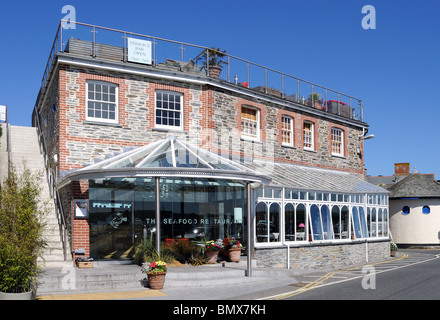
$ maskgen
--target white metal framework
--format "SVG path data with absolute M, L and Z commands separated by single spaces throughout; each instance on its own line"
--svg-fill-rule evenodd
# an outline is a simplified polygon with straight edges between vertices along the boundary
M 298 190 L 286 188 L 263 187 L 257 190 L 256 198 L 255 223 L 255 247 L 275 246 L 287 243 L 291 245 L 307 245 L 311 243 L 330 243 L 349 242 L 358 240 L 381 239 L 389 239 L 388 195 L 384 193 L 350 193 Z

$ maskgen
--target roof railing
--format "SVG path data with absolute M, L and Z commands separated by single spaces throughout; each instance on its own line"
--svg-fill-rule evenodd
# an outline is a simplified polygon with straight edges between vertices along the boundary
M 218 49 L 141 34 L 76 22 L 70 22 L 70 28 L 65 30 L 62 23 L 70 21 L 61 20 L 55 37 L 42 79 L 41 85 L 44 89 L 55 57 L 60 52 L 75 52 L 85 54 L 92 57 L 128 62 L 127 45 L 129 38 L 151 41 L 152 53 L 151 67 L 172 69 L 184 72 L 191 72 L 208 76 L 275 97 L 354 120 L 363 121 L 363 107 L 362 100 L 354 97 L 264 66 L 229 54 Z

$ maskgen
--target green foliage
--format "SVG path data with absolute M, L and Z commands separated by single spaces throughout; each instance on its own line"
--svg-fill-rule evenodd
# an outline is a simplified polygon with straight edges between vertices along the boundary
M 200 54 L 200 56 L 195 60 L 199 61 L 206 67 L 207 65 L 212 66 L 223 66 L 221 65 L 228 63 L 223 60 L 226 55 L 226 51 L 224 49 L 223 51 L 219 48 L 211 47 L 213 48 L 208 49 Z
M 390 242 L 390 250 L 398 250 L 398 249 L 397 245 L 393 242 Z
M 171 263 L 175 261 L 173 254 L 168 250 L 162 250 L 160 256 L 156 248 L 151 235 L 145 239 L 142 243 L 138 244 L 135 251 L 134 258 L 136 264 L 141 266 L 143 264 L 147 262 L 159 261 L 163 261 L 167 263 Z
M 316 92 L 313 92 L 313 94 L 310 94 L 307 99 L 308 102 L 314 101 L 318 101 L 318 102 L 322 103 L 322 98 L 320 94 Z
M 206 262 L 202 252 L 202 248 L 191 242 L 181 241 L 175 241 L 173 245 L 169 247 L 163 247 L 159 256 L 152 237 L 147 237 L 144 242 L 137 245 L 134 256 L 135 263 L 140 266 L 147 262 L 162 261 L 166 262 L 167 264 L 171 264 L 176 260 L 182 263 L 189 263 L 193 265 L 200 265 Z
M 3 182 L 0 192 L 0 291 L 10 293 L 22 293 L 30 290 L 33 281 L 37 275 L 38 270 L 37 259 L 40 255 L 45 243 L 43 240 L 43 235 L 44 223 L 43 218 L 45 213 L 40 207 L 40 193 L 39 182 L 41 176 L 33 173 L 28 169 L 24 168 L 23 173 L 19 175 L 14 168 L 9 173 L 9 177 Z

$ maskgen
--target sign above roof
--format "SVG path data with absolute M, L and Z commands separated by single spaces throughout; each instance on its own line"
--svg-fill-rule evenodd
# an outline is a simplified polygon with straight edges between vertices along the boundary
M 128 55 L 127 57 L 128 61 L 138 63 L 150 65 L 152 64 L 152 41 L 141 40 L 133 38 L 127 38 L 127 51 Z

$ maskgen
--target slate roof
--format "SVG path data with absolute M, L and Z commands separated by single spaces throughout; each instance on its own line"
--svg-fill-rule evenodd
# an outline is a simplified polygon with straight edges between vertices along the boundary
M 440 198 L 440 185 L 430 178 L 426 176 L 419 173 L 414 173 L 409 175 L 404 179 L 389 188 L 390 194 L 390 198 L 412 198 L 416 197 L 418 198 L 431 197 Z
M 254 160 L 253 162 L 248 164 L 244 163 L 244 165 L 260 174 L 271 177 L 271 181 L 270 185 L 275 186 L 279 186 L 291 188 L 312 190 L 319 191 L 339 192 L 350 193 L 362 192 L 381 193 L 388 193 L 387 190 L 365 181 L 361 179 L 356 175 L 352 173 L 326 169 L 291 164 L 281 163 L 266 162 L 258 160 Z

